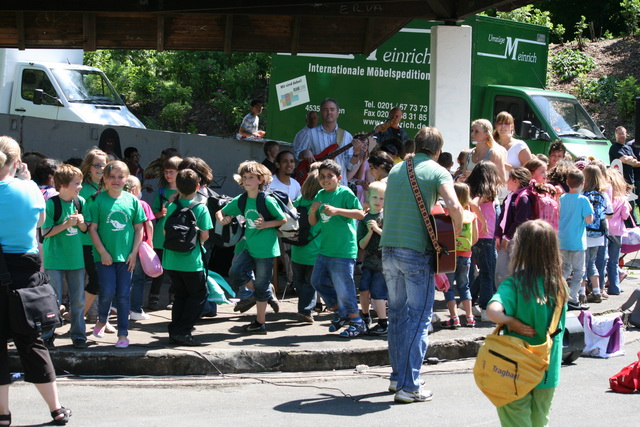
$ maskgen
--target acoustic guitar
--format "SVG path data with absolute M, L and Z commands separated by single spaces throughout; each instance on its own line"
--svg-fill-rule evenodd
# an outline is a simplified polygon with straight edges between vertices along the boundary
M 451 273 L 455 271 L 456 267 L 455 234 L 453 224 L 450 216 L 446 214 L 438 214 L 429 216 L 434 229 L 437 240 L 441 249 L 435 258 L 436 262 L 435 269 L 435 273 Z
M 353 146 L 353 140 L 352 142 L 341 147 L 337 144 L 333 144 L 324 149 L 323 151 L 316 155 L 314 155 L 314 161 L 322 161 L 326 159 L 333 159 Z M 294 173 L 294 177 L 302 186 L 308 175 L 311 164 L 306 160 L 301 160 L 295 169 Z M 368 137 L 376 133 L 383 132 L 393 125 L 397 125 L 399 123 L 391 118 L 385 122 L 378 124 L 372 131 L 366 134 L 359 135 L 356 139 L 363 141 L 366 141 Z

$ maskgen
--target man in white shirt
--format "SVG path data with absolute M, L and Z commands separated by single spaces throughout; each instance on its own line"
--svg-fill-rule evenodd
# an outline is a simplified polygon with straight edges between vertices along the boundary
M 359 155 L 363 145 L 362 141 L 358 140 L 354 140 L 351 134 L 345 130 L 338 127 L 337 120 L 339 116 L 339 107 L 336 100 L 327 97 L 320 106 L 320 111 L 322 119 L 322 124 L 308 131 L 299 147 L 299 151 L 298 158 L 306 160 L 311 164 L 315 161 L 314 156 L 318 155 L 329 146 L 336 144 L 340 147 L 350 144 L 353 140 L 353 146 L 333 159 L 342 166 L 343 173 L 340 185 L 348 185 L 347 171 L 351 170 L 359 164 Z

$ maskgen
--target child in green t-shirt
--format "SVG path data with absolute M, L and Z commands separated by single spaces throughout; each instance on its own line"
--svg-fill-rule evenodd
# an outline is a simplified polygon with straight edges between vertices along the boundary
M 267 197 L 264 192 L 273 178 L 267 167 L 254 161 L 246 161 L 240 164 L 235 180 L 245 189 L 246 193 L 236 197 L 223 208 L 216 213 L 216 220 L 223 225 L 229 224 L 234 216 L 243 215 L 245 219 L 245 232 L 244 249 L 235 255 L 229 273 L 231 284 L 236 290 L 243 285 L 250 289 L 255 291 L 257 314 L 255 321 L 242 327 L 245 332 L 266 334 L 266 307 L 269 302 L 276 300 L 269 285 L 273 272 L 273 259 L 279 256 L 280 252 L 276 229 L 286 223 L 285 215 L 273 197 Z M 265 220 L 264 216 L 259 210 L 258 198 L 263 199 L 264 205 L 272 219 Z M 243 210 L 241 199 L 245 204 Z
M 79 195 L 82 184 L 82 172 L 74 166 L 63 164 L 54 173 L 55 188 L 60 193 L 46 201 L 46 219 L 42 227 L 44 263 L 45 272 L 50 276 L 50 282 L 56 293 L 59 303 L 62 303 L 63 287 L 63 280 L 66 276 L 68 289 L 70 317 L 71 325 L 70 334 L 74 348 L 86 348 L 86 328 L 84 316 L 85 297 L 84 292 L 84 261 L 83 254 L 82 233 L 86 233 L 87 227 L 82 212 L 84 201 Z M 53 347 L 54 333 L 53 329 L 43 334 L 42 338 L 49 349 Z
M 168 205 L 173 199 L 173 195 L 177 193 L 176 180 L 179 165 L 182 159 L 176 155 L 166 160 L 163 165 L 163 174 L 160 178 L 158 192 L 152 204 L 152 210 L 156 219 L 153 237 L 153 247 L 161 262 L 163 258 L 164 230 L 164 226 L 166 218 Z M 160 293 L 161 287 L 164 280 L 164 273 L 157 277 L 153 278 L 149 293 L 148 310 L 159 310 Z M 172 291 L 170 287 L 169 294 L 169 299 L 172 300 Z
M 197 245 L 191 251 L 181 252 L 165 249 L 163 260 L 163 267 L 171 279 L 174 296 L 171 321 L 168 326 L 170 342 L 190 346 L 198 346 L 202 343 L 193 337 L 191 332 L 203 309 L 207 296 L 206 278 L 204 271 L 204 264 L 201 247 Z M 167 210 L 167 217 L 171 216 L 177 209 L 189 206 L 194 201 L 200 180 L 196 172 L 190 169 L 184 169 L 179 172 L 176 178 L 176 183 L 179 194 L 179 199 L 169 204 Z M 200 245 L 209 239 L 209 231 L 213 226 L 207 206 L 198 202 L 192 209 L 196 220 L 196 227 L 199 231 L 198 236 Z
M 359 287 L 359 297 L 362 313 L 365 323 L 368 327 L 370 323 L 369 307 L 372 303 L 378 316 L 378 324 L 368 331 L 370 335 L 381 336 L 387 336 L 388 322 L 386 312 L 386 302 L 388 298 L 388 291 L 382 269 L 381 249 L 379 245 L 382 232 L 384 197 L 386 189 L 386 183 L 379 181 L 370 183 L 368 190 L 368 197 L 370 209 L 358 226 L 358 246 L 365 251 L 362 268 L 362 275 Z
M 320 223 L 319 250 L 310 282 L 328 306 L 337 313 L 337 317 L 333 319 L 329 328 L 330 333 L 336 331 L 349 322 L 349 327 L 339 335 L 346 337 L 356 337 L 366 332 L 366 327 L 359 313 L 354 278 L 354 268 L 358 250 L 356 230 L 356 220 L 363 220 L 364 214 L 360 202 L 348 187 L 340 186 L 342 167 L 333 160 L 324 160 L 319 168 L 319 177 L 322 188 L 318 193 L 309 210 L 309 223 L 313 226 Z
M 559 385 L 560 367 L 562 359 L 564 327 L 566 316 L 566 306 L 569 296 L 566 282 L 562 277 L 562 266 L 559 245 L 559 240 L 553 227 L 543 220 L 531 220 L 519 225 L 511 244 L 512 249 L 511 256 L 512 275 L 502 282 L 487 306 L 487 315 L 490 320 L 505 327 L 504 334 L 519 338 L 533 345 L 539 345 L 547 341 L 547 334 L 556 305 L 560 303 L 563 307 L 557 332 L 553 337 L 553 343 L 549 358 L 549 366 L 540 384 L 526 395 L 513 402 L 497 408 L 498 414 L 502 425 L 547 425 L 549 413 L 555 389 Z
M 302 322 L 309 323 L 314 323 L 313 312 L 317 303 L 316 292 L 311 283 L 311 277 L 318 251 L 318 232 L 319 226 L 309 227 L 307 239 L 308 243 L 301 246 L 291 245 L 291 256 L 293 275 L 293 284 L 296 290 L 298 297 L 298 317 Z M 306 215 L 305 219 L 308 223 L 308 215 L 306 213 L 321 188 L 317 170 L 311 170 L 304 182 L 301 188 L 301 195 L 295 200 L 294 204 L 300 216 L 300 224 L 301 232 L 299 238 L 303 239 L 302 230 L 303 222 L 302 215 Z
M 111 306 L 114 302 L 117 309 L 117 320 L 118 338 L 115 348 L 125 348 L 129 346 L 128 333 L 128 324 L 130 312 L 130 293 L 132 273 L 135 268 L 139 246 L 143 237 L 143 224 L 146 220 L 146 216 L 138 199 L 130 193 L 123 191 L 129 171 L 125 163 L 121 161 L 112 161 L 105 166 L 103 179 L 105 191 L 98 193 L 90 204 L 87 220 L 90 224 L 89 231 L 94 247 L 94 257 L 101 287 L 98 312 L 98 321 L 93 329 L 93 335 L 98 338 L 103 338 Z

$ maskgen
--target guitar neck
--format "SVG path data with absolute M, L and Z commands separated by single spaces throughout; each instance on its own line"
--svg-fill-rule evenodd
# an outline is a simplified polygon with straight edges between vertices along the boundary
M 322 158 L 316 160 L 321 161 L 327 159 L 332 159 L 338 156 L 353 146 L 353 142 L 350 142 L 350 143 L 334 151 L 328 155 Z M 353 138 L 356 139 L 365 141 L 369 136 L 370 136 L 377 132 L 376 128 L 374 130 L 357 138 Z

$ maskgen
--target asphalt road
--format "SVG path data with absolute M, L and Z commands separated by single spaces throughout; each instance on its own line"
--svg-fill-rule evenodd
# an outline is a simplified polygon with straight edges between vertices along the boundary
M 69 425 L 88 426 L 182 426 L 306 425 L 419 426 L 488 426 L 499 425 L 495 409 L 476 387 L 472 375 L 473 359 L 424 366 L 424 379 L 434 394 L 433 402 L 405 405 L 393 403 L 393 395 L 387 392 L 389 367 L 370 367 L 363 372 L 347 371 L 229 375 L 222 377 L 171 377 L 103 378 L 75 377 L 61 378 L 59 382 L 61 401 L 75 412 Z M 638 395 L 621 395 L 608 391 L 608 378 L 636 359 L 640 348 L 640 340 L 625 343 L 625 356 L 607 359 L 579 358 L 574 365 L 562 367 L 560 385 L 556 392 L 551 414 L 551 425 L 600 426 L 608 424 L 630 426 L 640 424 L 640 403 Z M 15 425 L 38 425 L 49 421 L 47 409 L 32 385 L 20 381 L 11 386 L 10 399 Z

